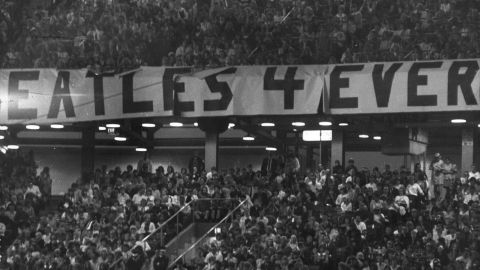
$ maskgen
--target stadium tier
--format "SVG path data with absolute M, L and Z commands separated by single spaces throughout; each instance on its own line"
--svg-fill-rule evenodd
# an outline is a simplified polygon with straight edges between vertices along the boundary
M 480 75 L 479 0 L 0 0 L 0 270 L 311 270 L 315 269 L 356 270 L 480 270 Z

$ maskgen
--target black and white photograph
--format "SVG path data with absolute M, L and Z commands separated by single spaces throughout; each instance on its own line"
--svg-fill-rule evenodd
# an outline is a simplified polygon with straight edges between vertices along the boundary
M 0 270 L 480 270 L 480 0 L 0 0 Z

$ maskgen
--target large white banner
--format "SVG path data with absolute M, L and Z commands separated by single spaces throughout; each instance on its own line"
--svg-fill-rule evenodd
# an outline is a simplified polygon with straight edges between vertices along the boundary
M 38 124 L 57 123 L 111 119 L 131 118 L 145 116 L 164 116 L 173 115 L 172 109 L 165 109 L 162 82 L 162 77 L 165 69 L 143 68 L 139 71 L 113 76 L 98 76 L 87 74 L 86 70 L 25 69 L 19 70 L 0 70 L 0 122 L 5 124 L 26 123 L 34 123 Z
M 326 87 L 324 94 L 324 110 L 326 114 L 359 114 L 417 112 L 462 111 L 473 111 L 480 110 L 480 91 L 479 60 L 468 60 L 440 61 L 376 63 L 340 65 L 329 66 L 325 79 Z
M 157 117 L 177 115 L 188 117 L 250 115 L 317 114 L 320 104 L 320 98 L 323 90 L 325 66 L 257 66 L 255 67 L 228 67 L 197 72 L 192 72 L 190 67 L 143 67 L 135 71 L 109 76 L 100 76 L 90 75 L 84 70 L 27 69 L 17 70 L 0 70 L 0 124 L 33 123 L 41 124 L 146 117 Z
M 262 66 L 247 66 L 242 67 L 232 67 L 208 70 L 190 75 L 181 75 L 178 79 L 178 83 L 185 83 L 185 92 L 177 95 L 180 103 L 198 101 L 187 110 L 182 110 L 182 115 L 187 116 L 249 115 L 272 115 L 317 114 L 320 104 L 320 100 L 324 84 L 323 79 L 326 66 L 274 66 L 270 67 Z M 187 106 L 179 106 L 184 108 Z

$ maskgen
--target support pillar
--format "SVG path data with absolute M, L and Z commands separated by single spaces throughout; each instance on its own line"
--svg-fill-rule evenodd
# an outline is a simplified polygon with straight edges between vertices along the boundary
M 89 176 L 93 175 L 95 164 L 94 166 L 95 148 L 95 126 L 88 126 L 83 128 L 82 133 L 82 138 L 81 161 L 81 171 L 84 176 Z
M 306 168 L 309 169 L 315 169 L 316 167 L 316 165 L 314 161 L 313 152 L 313 147 L 309 145 L 306 148 Z
M 159 129 L 148 129 L 146 135 L 147 135 L 146 137 L 148 142 L 146 146 L 147 150 L 149 154 L 149 158 L 151 159 L 153 155 L 152 156 L 154 149 L 154 143 L 155 139 L 154 136 L 155 132 Z
M 297 157 L 299 158 L 300 164 L 300 171 L 302 174 L 303 175 L 308 167 L 307 162 L 308 164 L 308 151 L 307 147 L 301 146 L 299 146 L 297 152 L 298 150 Z
M 333 167 L 336 160 L 339 160 L 342 166 L 345 166 L 345 153 L 343 145 L 344 139 L 344 134 L 342 130 L 333 130 L 332 132 L 331 153 L 331 167 Z
M 283 130 L 278 130 L 277 133 L 277 138 L 283 142 L 286 142 L 286 132 Z M 280 149 L 278 149 L 278 152 L 284 154 L 282 153 L 286 153 L 288 150 L 288 145 L 284 143 L 283 145 L 279 145 Z
M 324 163 L 325 161 L 322 154 L 324 150 L 323 143 L 321 140 L 319 143 L 319 157 L 318 164 L 325 165 Z
M 471 166 L 474 162 L 474 130 L 472 129 L 465 129 L 463 130 L 462 131 L 462 141 L 461 162 L 461 172 L 467 171 L 470 170 Z
M 217 167 L 218 169 L 218 144 L 219 136 L 217 132 L 205 132 L 205 169 L 208 173 L 212 167 Z
M 405 154 L 404 157 L 404 165 L 407 170 L 413 171 L 414 163 L 413 158 L 414 158 L 413 156 L 409 154 Z

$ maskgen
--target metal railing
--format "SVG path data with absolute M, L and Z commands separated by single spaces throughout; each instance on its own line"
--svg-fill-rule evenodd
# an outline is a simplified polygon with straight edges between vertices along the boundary
M 241 202 L 232 210 L 221 220 L 217 223 L 203 235 L 188 248 L 183 252 L 174 260 L 169 264 L 168 268 L 171 268 L 180 260 L 187 254 L 199 245 L 206 237 L 223 223 L 229 218 L 243 205 L 249 200 L 247 199 L 246 199 Z
M 142 244 L 151 238 L 159 232 L 161 233 L 160 242 L 161 240 L 161 245 L 167 244 L 163 242 L 165 241 L 163 233 L 164 229 L 168 224 L 170 222 L 176 218 L 177 220 L 176 225 L 176 232 L 175 236 L 178 236 L 180 231 L 179 228 L 179 217 L 181 213 L 185 211 L 188 207 L 190 207 L 196 203 L 204 201 L 211 201 L 209 202 L 218 201 L 229 201 L 235 199 L 219 198 L 197 198 L 199 199 L 192 200 L 184 205 L 166 220 L 163 222 L 154 230 L 146 236 L 140 241 Z M 119 263 L 126 258 L 121 257 L 117 259 L 112 263 L 111 263 L 109 268 L 112 269 Z M 134 246 L 129 249 L 127 253 L 130 254 L 139 244 L 135 244 Z M 192 223 L 195 222 L 195 216 L 193 213 L 192 217 Z M 245 202 L 241 202 L 240 206 L 241 205 Z M 193 212 L 193 207 L 191 211 Z M 235 208 L 235 210 L 239 208 Z
M 156 229 L 142 239 L 141 242 L 143 243 L 149 239 L 149 238 L 155 234 L 160 231 L 161 232 L 163 231 L 163 227 L 176 217 L 178 219 L 179 214 L 181 213 L 195 201 L 192 200 L 183 206 L 170 217 L 165 221 L 159 225 Z M 111 264 L 109 268 L 111 269 L 124 259 L 123 257 L 120 257 Z M 139 245 L 135 245 L 129 249 L 128 253 L 130 253 Z M 178 233 L 178 227 L 177 229 L 177 235 Z

